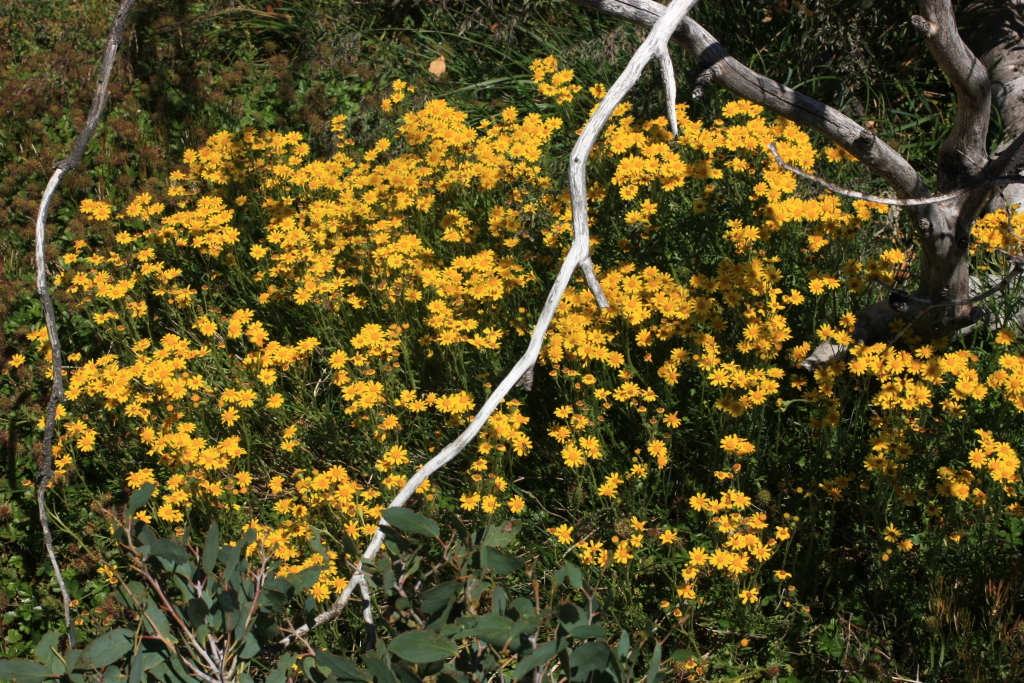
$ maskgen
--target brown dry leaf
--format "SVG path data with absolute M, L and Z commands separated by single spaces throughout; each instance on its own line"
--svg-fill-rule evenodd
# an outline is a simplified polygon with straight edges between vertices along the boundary
M 436 77 L 439 77 L 446 72 L 446 63 L 443 55 L 429 64 L 428 71 Z

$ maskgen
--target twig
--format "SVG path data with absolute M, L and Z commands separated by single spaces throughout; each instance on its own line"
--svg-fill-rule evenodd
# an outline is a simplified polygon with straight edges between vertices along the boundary
M 1004 185 L 1024 183 L 1024 177 L 999 177 L 987 179 L 946 194 L 931 197 L 911 199 L 900 199 L 868 194 L 844 188 L 833 183 L 785 162 L 778 153 L 775 140 L 767 146 L 777 164 L 784 169 L 816 183 L 837 194 L 848 197 L 891 206 L 920 206 L 940 203 L 961 197 L 980 186 L 987 185 Z
M 969 305 L 979 302 L 997 293 L 1006 287 L 1024 271 L 1024 258 L 1011 256 L 1015 264 L 1010 272 L 998 283 L 985 291 L 967 299 L 943 301 L 935 301 L 914 296 L 878 280 L 872 281 L 900 297 L 901 297 L 926 306 L 926 310 L 939 307 Z
M 778 165 L 784 169 L 814 182 L 839 195 L 891 206 L 919 206 L 939 203 L 951 200 L 964 195 L 969 189 L 962 189 L 939 196 L 911 199 L 898 199 L 863 193 L 842 187 L 785 162 L 778 153 L 775 141 L 769 143 L 768 148 Z
M 643 68 L 649 61 L 667 50 L 667 43 L 678 25 L 697 0 L 673 0 L 601 102 L 579 136 L 570 156 L 569 179 L 574 237 L 539 316 L 526 351 L 487 399 L 463 432 L 417 471 L 392 501 L 388 507 L 402 507 L 428 478 L 453 460 L 476 436 L 507 394 L 535 366 L 547 331 L 554 317 L 563 294 L 577 268 L 581 269 L 599 306 L 605 308 L 608 304 L 589 257 L 590 239 L 587 215 L 586 162 L 595 143 L 616 108 L 639 78 Z M 312 628 L 338 618 L 358 586 L 362 593 L 366 579 L 362 565 L 375 557 L 383 543 L 385 520 L 381 519 L 346 588 L 331 607 L 315 617 L 312 626 L 304 624 L 279 642 L 285 648 Z M 674 109 L 674 100 L 669 100 L 669 107 Z
M 36 285 L 41 302 L 52 354 L 53 383 L 46 411 L 42 450 L 42 459 L 37 477 L 37 502 L 44 543 L 62 595 L 65 620 L 70 647 L 75 647 L 76 639 L 70 612 L 70 599 L 54 549 L 45 502 L 45 492 L 53 477 L 53 442 L 57 408 L 65 399 L 62 372 L 62 357 L 55 314 L 48 288 L 45 255 L 47 217 L 50 205 L 63 177 L 78 165 L 82 159 L 87 145 L 95 131 L 105 108 L 109 83 L 116 55 L 130 11 L 136 0 L 122 0 L 114 19 L 103 56 L 100 77 L 85 126 L 78 136 L 70 154 L 55 165 L 55 169 L 44 191 L 37 216 L 35 236 Z

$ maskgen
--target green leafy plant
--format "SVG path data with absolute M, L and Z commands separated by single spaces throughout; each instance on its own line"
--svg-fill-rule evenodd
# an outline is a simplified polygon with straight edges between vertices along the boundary
M 249 681 L 259 678 L 278 683 L 305 677 L 316 683 L 418 681 L 428 676 L 450 683 L 484 680 L 499 672 L 513 680 L 565 677 L 571 681 L 656 683 L 661 680 L 662 648 L 667 632 L 652 624 L 635 639 L 623 630 L 612 643 L 609 630 L 601 624 L 600 588 L 580 568 L 570 563 L 541 576 L 511 549 L 522 526 L 518 521 L 471 531 L 456 519 L 444 540 L 437 522 L 402 507 L 387 510 L 385 551 L 364 569 L 379 600 L 380 616 L 367 625 L 367 641 L 358 660 L 315 648 L 303 638 L 304 654 L 281 652 L 277 644 L 297 610 L 297 596 L 317 580 L 321 566 L 281 576 L 266 547 L 256 545 L 251 531 L 236 542 L 222 543 L 216 522 L 208 531 L 201 548 L 185 539 L 158 538 L 150 527 L 131 518 L 153 492 L 150 484 L 133 494 L 116 535 L 130 568 L 118 573 L 119 600 L 137 616 L 136 629 L 116 628 L 94 639 L 82 649 L 60 650 L 58 632 L 48 632 L 35 648 L 35 660 L 0 661 L 0 679 L 20 683 L 114 681 L 127 676 L 130 682 L 157 680 L 171 683 Z M 315 603 L 308 597 L 303 614 L 308 621 L 315 615 Z M 680 649 L 670 659 L 689 661 L 693 654 Z M 387 635 L 376 638 L 380 626 Z

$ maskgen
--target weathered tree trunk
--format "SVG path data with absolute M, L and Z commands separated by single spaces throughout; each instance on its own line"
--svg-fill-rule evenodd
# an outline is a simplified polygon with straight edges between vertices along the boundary
M 925 338 L 952 334 L 982 319 L 985 311 L 973 305 L 1006 287 L 1005 281 L 978 295 L 976 282 L 973 287 L 968 260 L 972 225 L 996 194 L 1002 207 L 1005 197 L 1024 197 L 1024 189 L 1011 184 L 1010 189 L 995 191 L 998 177 L 1019 172 L 1024 165 L 1024 80 L 1019 69 L 1024 66 L 1021 31 L 1024 26 L 1024 0 L 975 0 L 969 10 L 974 23 L 968 33 L 973 49 L 960 36 L 951 0 L 918 0 L 919 14 L 908 18 L 955 89 L 957 113 L 954 128 L 938 149 L 936 164 L 939 197 L 933 195 L 916 170 L 891 147 L 841 112 L 800 94 L 737 63 L 714 37 L 693 20 L 687 19 L 674 37 L 699 64 L 698 90 L 711 81 L 786 118 L 818 132 L 852 154 L 891 185 L 914 218 L 919 249 L 919 274 L 914 293 L 895 292 L 888 298 L 859 311 L 853 337 L 860 343 L 868 344 L 893 339 L 892 324 L 898 318 L 913 325 L 914 331 Z M 571 0 L 575 2 L 649 27 L 665 9 L 654 0 Z M 987 151 L 993 87 L 1006 134 L 1012 139 L 991 158 Z M 847 348 L 826 342 L 801 365 L 809 371 L 846 353 Z
M 1016 138 L 1024 133 L 1024 0 L 974 0 L 960 12 L 963 40 L 989 71 L 993 103 L 998 111 L 1003 130 L 1002 140 L 996 150 L 997 154 L 1007 148 Z M 1011 185 L 996 191 L 987 210 L 992 211 L 1018 204 L 1024 209 L 1024 185 Z

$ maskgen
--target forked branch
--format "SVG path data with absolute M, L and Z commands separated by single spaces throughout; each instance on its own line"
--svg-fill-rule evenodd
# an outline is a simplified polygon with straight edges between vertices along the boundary
M 969 50 L 959 35 L 956 20 L 950 0 L 919 0 L 920 15 L 912 17 L 912 25 L 922 35 L 931 54 L 954 87 L 957 99 L 957 114 L 953 128 L 939 149 L 939 190 L 960 186 L 966 178 L 976 176 L 988 163 L 987 136 L 991 107 L 991 90 L 988 71 L 978 58 Z
M 577 267 L 583 272 L 598 305 L 604 308 L 608 305 L 591 263 L 586 190 L 586 164 L 594 145 L 616 108 L 636 82 L 647 63 L 657 57 L 661 63 L 664 73 L 668 42 L 676 28 L 698 0 L 673 0 L 659 20 L 655 22 L 648 36 L 614 84 L 609 89 L 581 133 L 571 153 L 569 167 L 569 181 L 572 209 L 573 241 L 550 290 L 533 331 L 526 351 L 487 399 L 461 434 L 420 468 L 391 502 L 389 507 L 402 507 L 427 479 L 454 459 L 477 435 L 511 389 L 531 372 L 539 357 L 545 336 L 556 313 L 560 301 Z M 382 518 L 372 539 L 358 562 L 346 588 L 331 607 L 317 616 L 311 624 L 304 624 L 278 643 L 284 648 L 300 638 L 312 628 L 335 619 L 342 613 L 357 586 L 364 599 L 363 619 L 372 628 L 372 616 L 369 611 L 368 592 L 363 565 L 376 557 L 385 538 L 381 528 L 387 524 Z M 670 121 L 674 120 L 674 76 L 667 72 L 665 78 Z
M 101 119 L 106 105 L 109 84 L 115 60 L 129 13 L 136 0 L 122 0 L 113 22 L 102 60 L 100 76 L 86 123 L 79 135 L 70 154 L 55 165 L 55 169 L 43 193 L 36 222 L 35 237 L 36 284 L 41 302 L 52 355 L 53 382 L 46 412 L 42 449 L 42 459 L 37 477 L 37 505 L 46 549 L 62 594 L 65 620 L 70 647 L 74 647 L 76 639 L 70 613 L 70 600 L 55 553 L 45 503 L 46 490 L 53 477 L 53 441 L 57 407 L 65 399 L 62 372 L 62 355 L 54 309 L 48 288 L 45 256 L 47 219 L 50 206 L 63 177 L 78 165 L 84 155 L 85 150 Z
M 800 125 L 814 130 L 854 156 L 874 172 L 882 176 L 902 197 L 919 198 L 930 197 L 931 193 L 912 165 L 882 140 L 837 110 L 753 71 L 734 59 L 716 39 L 694 20 L 686 18 L 672 39 L 682 46 L 697 63 L 702 74 L 708 74 L 715 82 L 738 96 L 760 105 Z M 576 4 L 645 26 L 652 26 L 667 8 L 653 0 L 570 0 Z

